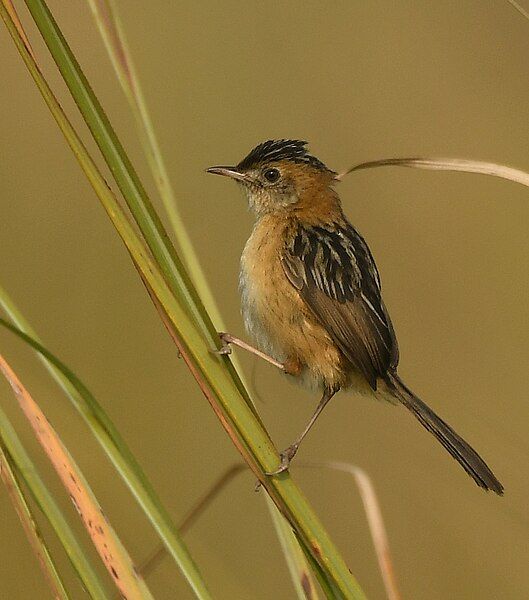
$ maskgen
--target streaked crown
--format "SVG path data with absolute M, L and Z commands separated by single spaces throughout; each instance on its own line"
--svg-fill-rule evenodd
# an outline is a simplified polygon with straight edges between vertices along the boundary
M 269 140 L 262 143 L 255 147 L 236 167 L 241 171 L 245 171 L 257 168 L 265 164 L 286 160 L 295 163 L 303 163 L 308 164 L 317 169 L 323 171 L 332 172 L 323 162 L 308 153 L 307 145 L 307 141 L 282 139 L 280 140 Z

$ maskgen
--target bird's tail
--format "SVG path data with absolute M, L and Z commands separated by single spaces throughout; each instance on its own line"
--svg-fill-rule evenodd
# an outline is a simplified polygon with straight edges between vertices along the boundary
M 502 496 L 504 488 L 484 461 L 470 445 L 464 440 L 445 422 L 404 384 L 397 374 L 389 373 L 386 380 L 387 385 L 396 397 L 419 421 L 426 429 L 432 433 L 446 449 L 461 465 L 480 487 L 494 492 Z

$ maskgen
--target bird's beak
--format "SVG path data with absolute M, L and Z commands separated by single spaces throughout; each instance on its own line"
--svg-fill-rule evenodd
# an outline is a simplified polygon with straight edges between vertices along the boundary
M 238 181 L 249 183 L 253 181 L 253 180 L 248 174 L 240 172 L 236 167 L 230 166 L 215 166 L 207 169 L 206 168 L 206 172 L 209 173 L 225 176 L 232 178 Z

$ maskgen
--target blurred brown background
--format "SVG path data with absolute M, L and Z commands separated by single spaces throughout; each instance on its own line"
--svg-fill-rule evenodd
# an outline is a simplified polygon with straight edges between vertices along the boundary
M 243 334 L 237 290 L 238 259 L 253 222 L 235 185 L 203 173 L 207 165 L 239 161 L 255 144 L 268 138 L 293 137 L 310 140 L 312 152 L 337 171 L 369 159 L 415 155 L 453 156 L 491 160 L 529 170 L 529 24 L 504 1 L 286 3 L 121 1 L 118 5 L 186 221 L 230 331 Z M 369 242 L 382 275 L 385 297 L 401 343 L 401 373 L 408 383 L 480 451 L 506 486 L 504 499 L 481 492 L 442 448 L 403 410 L 343 393 L 336 397 L 305 444 L 297 460 L 338 459 L 360 465 L 373 477 L 382 506 L 404 599 L 520 599 L 529 597 L 528 431 L 527 372 L 529 344 L 528 305 L 529 281 L 528 190 L 509 182 L 474 175 L 381 169 L 350 175 L 340 187 L 346 213 Z M 2 257 L 0 279 L 52 350 L 80 375 L 111 415 L 144 466 L 177 522 L 208 485 L 239 457 L 174 350 L 124 250 L 45 107 L 5 31 L 1 28 L 0 156 Z M 254 479 L 246 473 L 233 483 L 186 537 L 217 599 L 293 598 L 290 580 L 261 495 L 253 493 Z M 141 561 L 156 544 L 156 537 L 81 423 L 27 349 L 2 330 L 0 346 L 70 446 L 134 557 Z M 293 471 L 327 525 L 370 599 L 385 597 L 362 508 L 352 481 L 342 474 L 297 469 Z M 153 190 L 128 110 L 85 2 L 49 2 L 140 172 Z M 289 384 L 276 371 L 241 354 L 248 375 L 255 367 L 262 417 L 280 448 L 290 443 L 312 411 L 318 398 Z M 14 599 L 47 597 L 47 589 L 6 494 L 1 490 L 0 597 Z M 156 598 L 191 598 L 191 594 L 169 559 L 148 579 Z M 18 413 L 6 384 L 0 382 L 0 396 L 55 490 L 61 490 Z M 37 51 L 53 81 L 60 81 L 31 27 Z M 72 103 L 60 85 L 64 106 L 74 115 Z

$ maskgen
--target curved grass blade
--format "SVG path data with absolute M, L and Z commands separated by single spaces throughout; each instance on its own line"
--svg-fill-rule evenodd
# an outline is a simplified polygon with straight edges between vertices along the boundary
M 136 572 L 131 558 L 104 514 L 86 479 L 42 411 L 25 388 L 4 357 L 0 353 L 0 370 L 9 383 L 18 401 L 19 405 L 29 422 L 35 435 L 49 459 L 67 491 L 93 543 L 113 581 L 123 597 L 129 600 L 154 600 L 143 580 Z
M 355 171 L 372 168 L 386 166 L 397 166 L 429 170 L 453 171 L 488 175 L 497 177 L 511 181 L 529 187 L 529 173 L 521 170 L 496 163 L 466 159 L 450 158 L 437 158 L 415 157 L 413 158 L 398 158 L 384 159 L 366 162 L 354 166 L 337 176 L 337 180 L 342 180 L 346 175 Z
M 50 492 L 44 483 L 3 410 L 0 407 L 0 439 L 3 445 L 7 450 L 17 470 L 36 502 L 56 533 L 84 587 L 93 600 L 111 600 L 112 596 L 107 593 L 91 563 Z
M 302 466 L 325 468 L 344 472 L 352 476 L 359 491 L 366 515 L 381 574 L 384 582 L 388 600 L 401 600 L 391 556 L 388 538 L 377 496 L 371 479 L 364 470 L 352 464 L 338 461 L 330 461 L 319 463 L 306 463 Z
M 22 525 L 33 551 L 36 556 L 44 576 L 56 600 L 69 600 L 69 597 L 39 528 L 30 508 L 15 472 L 16 468 L 6 449 L 0 442 L 0 476 Z
M 173 294 L 157 265 L 148 254 L 116 202 L 114 197 L 68 120 L 4 10 L 2 15 L 22 57 L 53 115 L 132 257 L 138 266 L 179 338 L 184 358 L 226 431 L 235 430 L 238 442 L 237 446 L 276 504 L 296 530 L 304 546 L 317 560 L 326 576 L 335 583 L 344 598 L 364 598 L 363 593 L 314 512 L 288 473 L 270 479 L 264 474 L 277 466 L 279 459 L 267 433 L 247 401 L 248 396 L 242 391 L 228 360 L 212 356 L 202 327 L 194 317 L 204 309 L 198 304 L 189 312 L 188 303 L 194 299 L 187 289 L 182 289 Z M 77 63 L 72 63 L 72 54 L 44 2 L 37 0 L 25 0 L 57 63 L 61 61 L 64 71 L 79 69 Z M 83 98 L 86 92 L 82 81 L 75 77 L 71 87 L 81 86 Z M 105 128 L 105 123 L 98 120 L 98 126 Z M 101 133 L 107 140 L 109 135 Z M 115 165 L 119 169 L 119 159 Z

